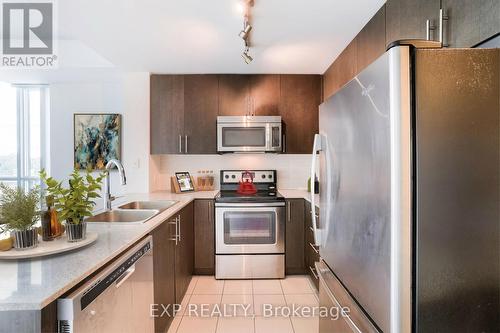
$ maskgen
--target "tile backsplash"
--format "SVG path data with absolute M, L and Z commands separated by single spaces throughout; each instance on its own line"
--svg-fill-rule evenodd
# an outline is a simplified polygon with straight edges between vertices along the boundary
M 290 154 L 227 154 L 223 155 L 161 155 L 151 156 L 151 161 L 155 167 L 153 168 L 154 172 L 150 172 L 150 191 L 170 190 L 170 182 L 169 177 L 178 172 L 188 171 L 194 178 L 200 170 L 212 170 L 216 177 L 215 181 L 218 189 L 220 170 L 231 169 L 242 170 L 251 169 L 276 169 L 278 177 L 278 188 L 287 189 L 303 189 L 307 188 L 307 181 L 309 177 L 310 171 L 311 156 L 307 154 L 302 155 Z

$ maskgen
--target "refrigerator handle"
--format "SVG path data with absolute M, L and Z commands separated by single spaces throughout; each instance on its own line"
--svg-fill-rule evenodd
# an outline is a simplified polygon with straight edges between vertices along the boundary
M 316 204 L 315 201 L 315 181 L 317 154 L 318 151 L 321 151 L 321 138 L 320 134 L 315 134 L 314 139 L 312 155 L 311 168 L 311 182 L 310 180 L 311 188 L 311 207 L 312 225 L 315 245 L 320 247 L 320 231 L 317 227 L 317 223 L 315 211 Z

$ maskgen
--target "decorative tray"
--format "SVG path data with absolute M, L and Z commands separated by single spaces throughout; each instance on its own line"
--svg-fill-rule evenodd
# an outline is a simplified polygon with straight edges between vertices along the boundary
M 86 239 L 78 242 L 68 242 L 66 234 L 52 241 L 39 241 L 38 246 L 34 248 L 22 250 L 17 250 L 13 248 L 7 251 L 0 251 L 0 260 L 9 260 L 33 258 L 57 254 L 65 252 L 84 247 L 96 241 L 98 237 L 98 234 L 94 232 L 87 232 Z

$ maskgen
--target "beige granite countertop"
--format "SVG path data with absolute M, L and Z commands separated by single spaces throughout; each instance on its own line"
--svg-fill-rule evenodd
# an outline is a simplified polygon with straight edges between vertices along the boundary
M 110 223 L 90 223 L 86 226 L 88 231 L 98 233 L 98 238 L 96 242 L 84 248 L 58 255 L 26 260 L 0 260 L 0 311 L 13 310 L 39 310 L 58 298 L 88 276 L 110 261 L 130 246 L 138 241 L 167 219 L 172 216 L 195 199 L 213 198 L 217 192 L 212 190 L 205 192 L 195 192 L 184 194 L 175 194 L 167 192 L 160 192 L 148 194 L 128 195 L 118 199 L 114 202 L 113 206 L 118 206 L 126 202 L 137 200 L 176 200 L 178 203 L 142 224 L 119 225 Z
M 280 189 L 278 190 L 285 198 L 290 199 L 301 199 L 301 198 L 306 200 L 311 203 L 311 193 L 304 189 Z M 319 194 L 315 194 L 314 197 L 315 204 L 318 208 L 319 206 Z
M 0 311 L 17 310 L 39 310 L 66 293 L 84 279 L 96 271 L 132 245 L 148 234 L 163 222 L 179 211 L 195 199 L 212 199 L 218 191 L 207 191 L 205 192 L 194 192 L 183 194 L 176 194 L 168 192 L 128 195 L 117 199 L 112 205 L 116 207 L 124 203 L 136 200 L 174 200 L 179 201 L 175 205 L 142 224 L 121 225 L 106 223 L 88 223 L 87 231 L 98 233 L 99 237 L 95 243 L 81 249 L 53 256 L 23 260 L 0 260 Z M 310 201 L 310 194 L 305 190 L 286 190 L 280 190 L 281 194 L 287 198 L 303 198 Z

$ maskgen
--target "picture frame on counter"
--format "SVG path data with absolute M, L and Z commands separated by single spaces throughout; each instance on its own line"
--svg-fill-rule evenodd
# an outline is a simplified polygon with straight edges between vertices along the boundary
M 195 185 L 195 183 L 192 177 L 189 172 L 176 172 L 174 177 L 172 177 L 172 183 L 171 181 L 172 188 L 172 192 L 179 193 L 192 192 L 196 190 L 194 183 Z

